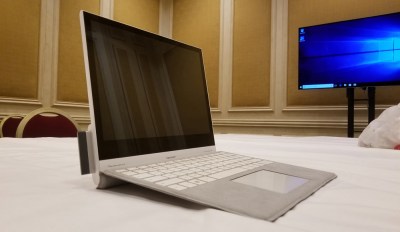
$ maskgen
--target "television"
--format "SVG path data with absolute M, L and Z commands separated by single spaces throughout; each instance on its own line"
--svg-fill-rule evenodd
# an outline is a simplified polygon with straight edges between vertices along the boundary
M 302 90 L 312 89 L 346 88 L 380 86 L 400 85 L 400 12 L 382 15 L 350 20 L 318 25 L 312 26 L 298 28 L 299 60 L 298 88 Z

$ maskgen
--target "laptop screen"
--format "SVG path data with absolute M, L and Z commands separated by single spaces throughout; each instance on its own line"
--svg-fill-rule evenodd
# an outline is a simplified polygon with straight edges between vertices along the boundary
M 92 94 L 92 102 L 94 111 L 99 157 L 102 160 L 169 151 L 215 145 L 214 141 L 202 55 L 200 49 L 119 23 L 84 12 L 84 21 Z

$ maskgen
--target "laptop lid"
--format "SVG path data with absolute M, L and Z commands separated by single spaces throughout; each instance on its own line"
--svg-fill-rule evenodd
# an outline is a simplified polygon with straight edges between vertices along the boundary
M 117 22 L 85 12 L 81 12 L 81 23 L 91 120 L 95 151 L 101 164 L 105 160 L 109 167 L 117 165 L 114 161 L 118 160 L 118 165 L 123 161 L 121 165 L 129 158 L 142 158 L 150 154 L 163 154 L 167 152 L 176 151 L 180 154 L 184 151 L 191 151 L 202 148 L 208 150 L 215 148 L 205 75 L 201 50 L 197 48 Z M 171 158 L 170 155 L 163 158 Z

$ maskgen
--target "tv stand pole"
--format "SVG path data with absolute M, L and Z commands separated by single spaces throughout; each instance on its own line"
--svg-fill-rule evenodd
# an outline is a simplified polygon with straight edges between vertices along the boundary
M 354 88 L 347 88 L 346 91 L 348 102 L 348 120 L 347 133 L 348 137 L 354 137 Z
M 348 137 L 354 137 L 354 102 L 357 100 L 357 101 L 368 100 L 368 124 L 372 122 L 375 118 L 375 94 L 376 90 L 375 87 L 367 87 L 368 97 L 368 99 L 356 99 L 354 97 L 354 88 L 347 88 L 346 91 L 348 102 L 348 124 L 347 133 Z
M 372 122 L 375 118 L 375 91 L 376 93 L 375 87 L 369 87 L 367 88 L 368 92 L 368 124 Z

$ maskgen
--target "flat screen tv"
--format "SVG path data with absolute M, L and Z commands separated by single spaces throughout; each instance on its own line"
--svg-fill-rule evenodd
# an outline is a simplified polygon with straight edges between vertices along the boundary
M 299 54 L 299 78 L 298 89 L 304 89 L 348 88 L 359 87 L 400 85 L 400 13 L 382 15 L 351 20 L 299 28 L 298 32 Z

